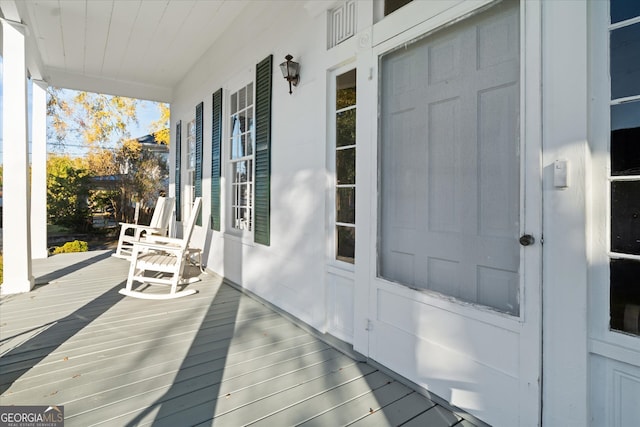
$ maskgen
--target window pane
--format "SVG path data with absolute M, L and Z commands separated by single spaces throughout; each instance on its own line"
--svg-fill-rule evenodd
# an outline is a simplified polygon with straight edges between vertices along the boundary
M 232 199 L 232 206 L 234 207 L 238 205 L 238 197 L 239 199 L 238 192 L 238 186 L 236 185 L 232 185 L 231 189 Z
M 230 106 L 231 114 L 233 114 L 237 112 L 238 111 L 237 104 L 237 97 L 238 99 L 237 93 L 233 93 L 231 96 L 230 102 Z
M 250 230 L 249 211 L 248 209 L 244 208 L 240 208 L 236 210 L 236 214 L 235 227 L 241 230 Z
M 239 125 L 239 133 L 246 132 L 246 125 L 245 112 L 243 111 L 241 111 L 238 115 L 237 117 Z
M 611 329 L 622 331 L 640 336 L 640 283 L 638 278 L 640 278 L 640 262 L 632 260 L 614 260 L 610 261 L 610 281 L 611 285 L 610 294 L 610 323 Z
M 249 106 L 253 105 L 253 83 L 251 83 L 246 87 L 247 105 Z
M 249 191 L 249 186 L 248 184 L 244 184 L 242 188 L 242 197 L 241 202 L 242 200 L 242 206 L 249 206 L 249 200 L 251 195 Z
M 412 1 L 413 0 L 383 0 L 385 1 L 384 8 L 384 15 L 386 16 L 390 14 L 396 10 L 404 6 Z
M 640 15 L 640 2 L 637 0 L 610 0 L 611 19 L 611 23 L 615 23 L 623 21 Z
M 252 153 L 252 146 L 251 137 L 250 133 L 246 133 L 242 135 L 242 140 L 243 148 L 245 156 L 253 154 Z
M 346 223 L 355 224 L 355 188 L 337 188 L 336 201 L 336 221 L 342 223 Z
M 245 135 L 246 147 L 245 145 L 246 155 L 249 156 L 253 154 L 253 145 L 254 143 L 253 138 L 253 134 L 254 133 L 250 132 Z
M 611 93 L 612 99 L 620 98 L 637 95 L 640 95 L 640 22 L 636 24 L 613 30 L 611 33 L 610 45 L 611 53 L 610 63 L 611 85 Z
M 246 155 L 252 155 L 253 153 L 254 135 L 253 108 L 247 109 L 247 132 L 248 130 L 247 138 Z
M 640 181 L 615 181 L 611 183 L 611 247 L 612 251 L 617 252 L 640 255 Z
M 356 129 L 356 109 L 345 111 L 337 114 L 336 119 L 336 146 L 339 147 L 353 145 L 356 143 L 355 135 Z
M 246 108 L 246 88 L 242 88 L 239 92 L 238 94 L 238 98 L 239 102 L 238 110 L 241 111 L 245 108 Z
M 247 122 L 246 125 L 246 130 L 249 131 L 253 132 L 254 128 L 253 113 L 253 108 L 251 108 L 247 110 L 245 114 Z
M 336 153 L 337 184 L 341 185 L 350 184 L 355 184 L 356 162 L 356 148 L 349 148 L 342 150 L 337 150 Z
M 337 252 L 336 259 L 347 262 L 354 263 L 355 249 L 355 228 L 342 226 L 336 226 L 337 242 Z
M 239 162 L 235 163 L 235 173 L 234 182 L 246 182 L 247 180 L 246 166 L 246 162 L 242 161 L 243 162 Z
M 242 134 L 240 138 L 240 142 L 242 154 L 242 156 L 246 156 L 247 155 L 246 150 L 246 142 L 247 136 L 246 134 Z
M 231 139 L 231 158 L 233 159 L 241 157 L 244 155 L 243 150 L 242 140 L 241 136 L 240 123 L 238 116 L 234 116 L 233 120 Z
M 350 106 L 356 105 L 356 71 L 355 69 L 336 77 L 336 111 Z
M 611 106 L 611 175 L 640 175 L 640 101 L 637 101 Z
M 234 191 L 233 198 L 233 205 L 236 207 L 243 207 L 246 205 L 245 194 L 246 194 L 245 185 L 241 184 L 238 184 L 233 186 Z

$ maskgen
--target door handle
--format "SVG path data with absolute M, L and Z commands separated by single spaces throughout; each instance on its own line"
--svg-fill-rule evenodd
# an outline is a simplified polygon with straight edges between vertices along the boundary
M 528 234 L 523 234 L 519 239 L 519 241 L 520 245 L 524 246 L 528 246 L 533 244 L 535 242 L 535 238 L 532 235 Z

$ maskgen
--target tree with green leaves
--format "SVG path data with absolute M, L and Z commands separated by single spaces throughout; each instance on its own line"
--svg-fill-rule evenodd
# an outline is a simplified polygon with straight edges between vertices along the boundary
M 170 130 L 169 126 L 170 120 L 170 111 L 169 104 L 163 103 L 156 104 L 160 111 L 160 116 L 158 120 L 151 123 L 150 130 L 155 139 L 158 144 L 163 144 L 168 146 L 170 143 Z
M 72 158 L 67 155 L 51 155 L 47 161 L 47 196 L 48 214 L 50 223 L 70 228 L 76 231 L 87 231 L 90 227 L 90 213 L 88 204 L 89 196 L 90 172 L 84 159 Z
M 101 209 L 108 205 L 115 207 L 116 220 L 131 221 L 130 214 L 136 201 L 145 200 L 153 204 L 168 175 L 168 165 L 162 159 L 143 149 L 138 141 L 130 138 L 130 126 L 136 123 L 140 101 L 130 98 L 85 92 L 77 92 L 72 96 L 66 91 L 51 87 L 48 91 L 47 112 L 49 117 L 48 138 L 50 142 L 55 141 L 59 149 L 64 150 L 67 145 L 82 145 L 88 150 L 84 160 L 86 168 L 92 177 L 113 177 L 115 185 L 110 188 L 103 186 L 99 189 L 95 188 L 89 192 L 89 204 L 95 208 Z M 160 115 L 159 119 L 151 123 L 149 131 L 159 144 L 169 145 L 169 124 L 170 112 L 168 104 L 157 103 Z M 56 205 L 51 203 L 47 206 L 50 211 L 56 209 Z M 55 182 L 60 175 L 51 176 L 50 182 Z
M 139 101 L 131 98 L 86 92 L 78 92 L 68 100 L 61 89 L 48 87 L 47 111 L 50 121 L 48 141 L 56 141 L 63 149 L 67 140 L 72 139 L 78 140 L 87 146 L 90 150 L 103 148 L 114 138 L 130 138 L 128 127 L 133 124 L 137 123 L 137 108 Z

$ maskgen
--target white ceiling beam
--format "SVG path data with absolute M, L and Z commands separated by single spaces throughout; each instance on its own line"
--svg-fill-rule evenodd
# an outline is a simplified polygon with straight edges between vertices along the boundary
M 163 87 L 133 82 L 76 74 L 65 70 L 55 69 L 49 69 L 49 79 L 48 81 L 51 86 L 82 91 L 86 91 L 140 99 L 168 103 L 172 101 L 172 89 L 169 87 Z

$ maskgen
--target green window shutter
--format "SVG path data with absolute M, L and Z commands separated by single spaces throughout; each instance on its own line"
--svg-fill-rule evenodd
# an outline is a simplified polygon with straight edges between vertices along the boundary
M 211 175 L 211 214 L 210 225 L 213 230 L 220 231 L 220 218 L 221 206 L 220 199 L 221 191 L 220 187 L 221 181 L 221 166 L 222 114 L 222 89 L 220 89 L 212 95 L 212 152 Z
M 271 124 L 272 70 L 273 56 L 270 55 L 259 63 L 256 68 L 256 89 L 255 112 L 256 116 L 255 133 L 256 148 L 255 153 L 255 223 L 254 242 L 270 246 L 270 204 L 271 142 Z
M 176 126 L 175 147 L 175 209 L 176 221 L 181 221 L 181 140 L 182 132 L 181 121 L 178 121 Z
M 196 153 L 195 176 L 195 197 L 202 197 L 202 179 L 203 173 L 202 169 L 203 145 L 203 101 L 196 106 Z M 202 226 L 202 210 L 200 210 L 196 222 L 197 226 Z

